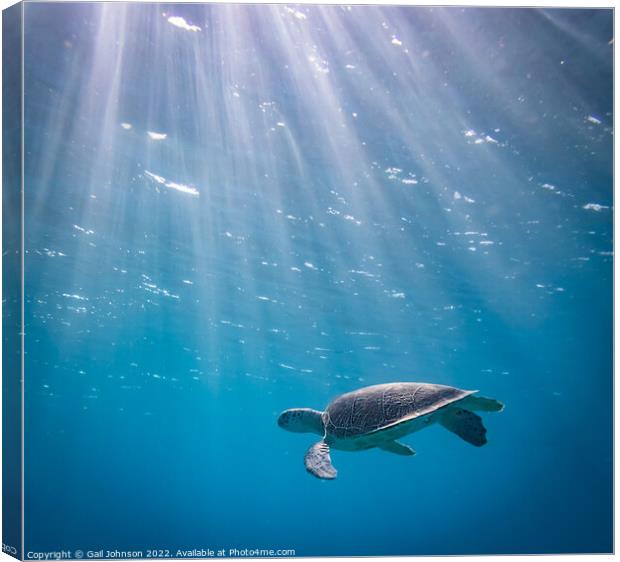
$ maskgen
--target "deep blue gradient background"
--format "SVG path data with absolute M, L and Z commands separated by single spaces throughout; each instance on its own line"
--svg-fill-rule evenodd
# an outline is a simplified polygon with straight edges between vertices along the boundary
M 608 552 L 612 541 L 612 10 L 565 10 L 354 7 L 28 3 L 25 10 L 26 130 L 26 459 L 25 488 L 26 550 L 92 549 L 291 548 L 301 555 Z M 419 453 L 412 459 L 375 451 L 331 455 L 340 475 L 333 483 L 315 480 L 304 471 L 303 456 L 314 437 L 281 432 L 275 422 L 280 410 L 300 405 L 322 409 L 334 396 L 362 385 L 414 379 L 477 389 L 506 403 L 504 413 L 486 416 L 489 444 L 477 450 L 437 426 L 406 439 Z M 187 28 L 172 25 L 170 16 L 183 17 Z

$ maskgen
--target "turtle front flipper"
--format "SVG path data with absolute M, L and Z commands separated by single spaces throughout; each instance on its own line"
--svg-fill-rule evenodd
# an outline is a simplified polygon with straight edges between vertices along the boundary
M 404 456 L 412 456 L 416 454 L 415 450 L 408 446 L 404 444 L 397 441 L 388 441 L 378 446 L 380 449 L 396 454 Z
M 319 441 L 309 448 L 304 459 L 306 470 L 318 478 L 325 479 L 335 479 L 337 475 L 337 470 L 332 466 L 330 455 L 330 447 L 323 441 Z

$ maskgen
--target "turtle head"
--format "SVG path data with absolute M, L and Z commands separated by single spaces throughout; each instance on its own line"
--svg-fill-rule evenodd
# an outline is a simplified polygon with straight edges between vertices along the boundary
M 322 419 L 322 412 L 308 408 L 295 408 L 286 410 L 280 414 L 278 421 L 278 425 L 282 428 L 288 431 L 300 433 L 315 433 L 319 435 L 324 435 L 324 427 Z

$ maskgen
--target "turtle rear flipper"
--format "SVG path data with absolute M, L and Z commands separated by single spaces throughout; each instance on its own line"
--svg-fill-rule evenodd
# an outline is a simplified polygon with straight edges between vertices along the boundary
M 462 405 L 465 406 L 473 411 L 494 412 L 501 412 L 504 408 L 504 404 L 497 400 L 481 396 L 471 395 L 466 398 L 462 401 Z
M 305 456 L 304 461 L 307 471 L 309 472 L 318 478 L 325 479 L 335 479 L 337 475 L 337 471 L 333 466 L 331 462 L 329 446 L 323 441 L 319 441 L 309 448 Z
M 486 434 L 486 430 L 480 417 L 471 411 L 455 407 L 447 410 L 439 419 L 440 424 L 447 429 L 460 437 L 467 442 L 475 446 L 481 446 L 487 443 Z
M 386 442 L 377 447 L 385 451 L 404 456 L 412 456 L 416 454 L 415 450 L 408 446 L 395 440 Z

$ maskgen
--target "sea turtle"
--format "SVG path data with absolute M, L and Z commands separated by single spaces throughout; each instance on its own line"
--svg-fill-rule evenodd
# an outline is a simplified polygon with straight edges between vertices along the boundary
M 503 404 L 497 400 L 474 395 L 476 391 L 429 383 L 402 382 L 376 385 L 367 387 L 341 395 L 331 402 L 323 412 L 308 408 L 289 409 L 281 413 L 277 425 L 289 431 L 301 433 L 314 433 L 322 436 L 321 440 L 310 447 L 304 458 L 306 469 L 315 476 L 324 479 L 335 479 L 338 473 L 331 463 L 330 448 L 348 451 L 354 451 L 377 448 L 399 455 L 415 455 L 415 450 L 396 440 L 437 422 L 475 447 L 486 444 L 486 430 L 480 417 L 472 411 L 497 412 L 503 410 Z

